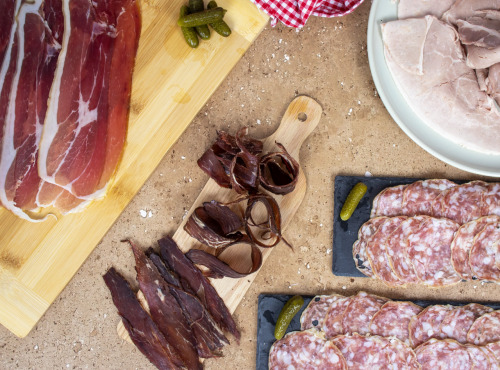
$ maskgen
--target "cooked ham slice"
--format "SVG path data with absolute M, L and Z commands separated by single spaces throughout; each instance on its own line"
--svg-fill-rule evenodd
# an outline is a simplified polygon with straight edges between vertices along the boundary
M 398 6 L 398 19 L 416 18 L 421 17 L 428 15 L 432 15 L 439 18 L 454 4 L 455 0 L 400 0 Z
M 430 15 L 423 18 L 392 21 L 382 25 L 382 32 L 386 61 L 395 81 L 413 110 L 431 127 L 437 132 L 463 146 L 484 153 L 500 153 L 500 113 L 496 108 L 493 100 L 485 92 L 480 90 L 474 70 L 467 66 L 456 29 Z M 411 49 L 421 51 L 407 53 Z
M 488 76 L 486 77 L 485 82 L 486 91 L 492 98 L 496 100 L 497 103 L 500 107 L 500 63 L 497 63 L 489 68 L 488 72 Z
M 442 19 L 444 21 L 451 24 L 456 25 L 458 20 L 464 20 L 472 16 L 474 16 L 477 11 L 484 10 L 496 10 L 500 9 L 500 0 L 456 0 L 449 10 L 444 13 Z

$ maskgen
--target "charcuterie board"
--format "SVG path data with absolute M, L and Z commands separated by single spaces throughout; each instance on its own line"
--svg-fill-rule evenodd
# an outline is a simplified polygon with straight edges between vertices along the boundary
M 275 325 L 281 310 L 287 301 L 292 297 L 291 295 L 267 294 L 260 294 L 258 300 L 257 336 L 256 367 L 257 370 L 268 370 L 268 364 L 269 352 L 272 345 L 276 340 L 274 336 Z M 304 304 L 301 309 L 292 320 L 287 330 L 287 332 L 300 330 L 300 316 L 314 296 L 303 296 L 304 300 Z M 417 300 L 410 301 L 422 307 L 426 307 L 430 305 L 443 304 L 449 304 L 459 306 L 468 304 L 464 302 Z M 496 310 L 500 309 L 500 304 L 488 302 L 483 304 Z

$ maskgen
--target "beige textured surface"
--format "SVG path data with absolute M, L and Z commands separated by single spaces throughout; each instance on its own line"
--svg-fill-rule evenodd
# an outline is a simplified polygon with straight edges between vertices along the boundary
M 274 250 L 236 311 L 235 318 L 242 332 L 242 344 L 226 347 L 224 358 L 206 361 L 206 369 L 253 369 L 255 360 L 257 300 L 260 292 L 295 293 L 315 293 L 334 292 L 350 294 L 362 289 L 391 297 L 448 298 L 456 300 L 500 300 L 500 291 L 497 285 L 472 283 L 439 290 L 419 289 L 389 289 L 374 281 L 335 277 L 331 273 L 332 214 L 333 208 L 333 180 L 336 174 L 364 174 L 367 170 L 374 175 L 437 177 L 475 179 L 480 177 L 455 169 L 432 157 L 406 137 L 390 117 L 375 92 L 368 65 L 366 50 L 366 31 L 370 2 L 366 1 L 351 15 L 336 19 L 311 18 L 304 29 L 298 32 L 281 26 L 266 28 L 162 161 L 157 169 L 32 332 L 25 339 L 19 339 L 4 328 L 0 327 L 0 367 L 8 369 L 22 368 L 45 369 L 88 368 L 111 369 L 148 369 L 153 368 L 134 347 L 118 338 L 116 332 L 117 315 L 101 276 L 110 266 L 114 266 L 132 280 L 134 276 L 132 255 L 127 245 L 119 241 L 129 236 L 145 247 L 163 235 L 175 231 L 207 180 L 203 172 L 196 167 L 196 160 L 215 137 L 215 129 L 222 128 L 233 132 L 242 125 L 249 125 L 254 136 L 265 137 L 275 130 L 289 102 L 298 94 L 306 94 L 318 100 L 323 108 L 323 116 L 316 130 L 304 144 L 300 159 L 308 179 L 308 189 L 303 203 L 284 234 L 296 248 L 294 254 L 282 244 Z

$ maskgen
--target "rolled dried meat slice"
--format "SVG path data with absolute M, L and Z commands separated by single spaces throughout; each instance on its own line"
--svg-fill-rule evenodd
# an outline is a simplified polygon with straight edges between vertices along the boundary
M 500 216 L 493 215 L 491 216 L 485 216 L 462 225 L 457 231 L 451 245 L 451 258 L 452 264 L 455 270 L 463 280 L 470 280 L 474 277 L 469 262 L 469 256 L 473 243 L 474 237 L 488 224 L 496 222 L 500 222 Z
M 403 192 L 406 186 L 407 185 L 397 185 L 399 186 L 390 187 L 385 189 L 376 196 L 373 202 L 371 213 L 370 217 L 372 218 L 381 216 L 385 216 L 389 217 L 393 216 L 402 215 L 402 208 Z
M 483 204 L 484 208 L 482 212 L 483 215 L 496 215 L 500 216 L 500 183 L 488 183 L 488 189 L 484 195 Z
M 443 191 L 458 185 L 455 183 L 445 179 L 431 179 L 418 181 L 406 186 L 403 192 L 402 209 L 402 214 L 407 216 L 426 215 L 432 215 L 432 203 Z
M 411 302 L 397 301 L 390 301 L 385 303 L 377 313 L 373 317 L 370 323 L 369 330 L 372 335 L 378 335 L 384 337 L 394 337 L 406 344 L 410 346 L 409 335 L 409 325 L 411 318 L 419 314 L 423 309 L 423 308 Z
M 387 241 L 386 252 L 389 264 L 395 275 L 401 280 L 407 283 L 416 283 L 420 281 L 416 273 L 413 265 L 408 253 L 409 244 L 408 237 L 412 234 L 418 231 L 423 224 L 424 218 L 418 216 L 405 219 L 400 225 L 391 235 Z
M 418 361 L 422 367 L 422 369 L 445 370 L 451 369 L 458 370 L 467 370 L 473 368 L 473 362 L 465 346 L 453 340 L 442 340 L 430 339 L 429 341 L 418 347 L 415 351 Z
M 438 287 L 457 283 L 461 280 L 459 275 L 455 271 L 451 263 L 451 243 L 455 233 L 459 226 L 456 222 L 446 219 L 439 219 L 422 215 L 427 219 L 419 230 L 408 237 L 409 245 L 408 254 L 414 267 L 416 273 L 420 280 L 426 285 Z
M 463 344 L 467 342 L 467 334 L 476 319 L 484 314 L 492 311 L 492 308 L 480 304 L 472 303 L 465 306 L 455 308 L 447 313 L 441 324 L 439 337 L 442 339 L 447 339 L 445 338 L 453 339 Z
M 330 295 L 323 295 L 315 296 L 310 302 L 306 308 L 303 312 L 300 319 L 301 326 L 301 330 L 305 330 L 313 328 L 318 328 L 320 331 L 321 329 L 327 313 L 331 305 L 336 301 L 341 298 L 345 298 L 344 296 L 336 294 Z
M 487 313 L 483 315 L 474 322 L 467 335 L 467 342 L 477 345 L 485 345 L 489 343 L 500 341 L 500 311 L 492 311 L 494 312 Z
M 440 333 L 441 324 L 449 311 L 453 310 L 454 307 L 450 305 L 433 305 L 427 307 L 417 315 L 411 318 L 409 325 L 409 335 L 411 346 L 415 348 L 432 338 L 438 337 Z
M 334 370 L 339 369 L 347 369 L 346 362 L 341 352 L 332 342 L 325 340 L 323 334 L 314 330 L 301 331 L 291 332 L 285 335 L 282 339 L 275 342 L 270 349 L 269 360 L 268 366 L 270 370 L 287 369 L 330 369 Z
M 487 224 L 474 238 L 469 257 L 469 264 L 474 275 L 479 279 L 491 281 L 500 281 L 500 269 L 497 265 L 497 257 L 499 253 L 498 249 L 500 237 L 500 222 L 494 222 L 496 223 Z
M 482 181 L 472 181 L 449 189 L 444 192 L 444 197 L 442 198 L 443 208 L 443 216 L 460 224 L 464 224 L 468 222 L 483 216 L 482 209 L 484 208 L 483 203 L 484 196 L 488 190 L 488 184 Z
M 358 240 L 354 243 L 353 248 L 353 256 L 357 269 L 365 275 L 369 277 L 373 277 L 374 275 L 368 260 L 367 252 L 366 247 L 368 242 L 378 229 L 388 218 L 386 217 L 375 217 L 377 218 L 372 218 L 363 224 L 358 232 Z
M 389 299 L 377 296 L 364 292 L 360 292 L 352 298 L 344 313 L 342 323 L 343 329 L 343 333 L 357 333 L 361 335 L 369 334 L 369 329 L 370 323 L 373 317 Z
M 386 247 L 389 237 L 407 217 L 405 216 L 397 216 L 388 219 L 381 225 L 373 236 L 367 243 L 366 251 L 373 272 L 376 277 L 381 280 L 387 285 L 392 287 L 405 285 L 403 281 L 399 279 L 397 275 L 391 269 L 386 252 Z
M 321 330 L 325 333 L 327 338 L 331 338 L 344 333 L 343 324 L 343 320 L 344 314 L 352 298 L 353 297 L 345 297 L 335 300 L 331 305 L 327 312 L 324 320 L 322 326 Z

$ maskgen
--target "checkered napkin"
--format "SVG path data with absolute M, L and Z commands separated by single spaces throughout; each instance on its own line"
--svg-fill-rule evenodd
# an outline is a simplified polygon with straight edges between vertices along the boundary
M 356 8 L 364 1 L 362 0 L 299 0 L 250 0 L 271 17 L 271 24 L 274 28 L 278 20 L 287 26 L 292 27 L 303 27 L 310 15 L 322 17 L 336 17 L 351 13 Z

